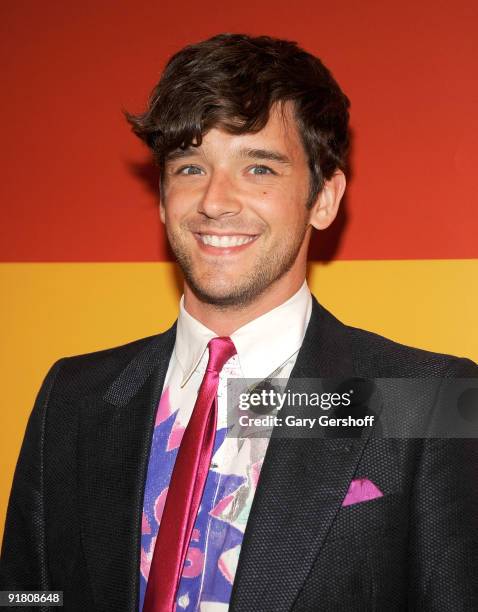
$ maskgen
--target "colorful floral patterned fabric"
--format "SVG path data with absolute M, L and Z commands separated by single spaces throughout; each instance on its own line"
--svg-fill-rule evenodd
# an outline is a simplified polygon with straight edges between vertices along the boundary
M 177 610 L 227 610 L 245 528 L 267 444 L 267 439 L 242 439 L 227 437 L 225 390 L 228 377 L 242 376 L 236 355 L 225 366 L 221 374 L 218 395 L 219 418 L 213 458 L 178 591 Z M 177 408 L 171 389 L 180 387 L 172 381 L 165 388 L 157 411 L 145 492 L 142 527 L 140 609 L 142 608 L 153 551 L 175 459 L 189 415 Z M 205 367 L 198 369 L 189 385 L 191 394 L 196 395 Z M 187 396 L 184 389 L 178 389 L 178 394 L 184 403 Z M 171 368 L 173 380 L 175 369 Z

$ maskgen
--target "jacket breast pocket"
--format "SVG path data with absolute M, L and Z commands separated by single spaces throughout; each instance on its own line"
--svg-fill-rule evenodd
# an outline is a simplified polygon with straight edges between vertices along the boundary
M 386 495 L 369 500 L 359 502 L 340 508 L 333 522 L 326 541 L 337 540 L 353 540 L 364 544 L 374 542 L 386 537 L 392 537 L 400 535 L 406 527 L 408 514 L 408 501 L 402 493 L 391 493 Z

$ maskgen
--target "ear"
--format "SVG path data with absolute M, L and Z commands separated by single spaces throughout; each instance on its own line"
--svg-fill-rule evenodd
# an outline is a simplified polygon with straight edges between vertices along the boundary
M 162 223 L 165 224 L 165 208 L 164 203 L 165 199 L 164 188 L 164 181 L 162 180 L 160 175 L 159 182 L 159 206 L 160 218 Z
M 315 228 L 319 230 L 325 229 L 331 225 L 337 214 L 340 202 L 344 193 L 346 185 L 346 181 L 344 173 L 340 170 L 336 170 L 333 175 L 329 180 L 325 181 L 323 189 L 319 193 L 315 202 L 311 209 L 311 211 L 309 223 Z

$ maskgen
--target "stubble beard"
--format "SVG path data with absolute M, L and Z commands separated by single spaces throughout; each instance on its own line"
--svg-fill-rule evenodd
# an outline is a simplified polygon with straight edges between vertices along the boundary
M 182 271 L 186 283 L 200 301 L 222 310 L 237 310 L 245 307 L 252 303 L 272 285 L 286 274 L 294 265 L 305 237 L 307 226 L 305 225 L 301 232 L 297 233 L 291 241 L 267 252 L 262 251 L 248 273 L 227 283 L 226 287 L 220 288 L 214 269 L 209 273 L 200 277 L 196 271 L 193 258 L 187 245 L 178 234 L 168 231 L 168 238 L 172 250 Z

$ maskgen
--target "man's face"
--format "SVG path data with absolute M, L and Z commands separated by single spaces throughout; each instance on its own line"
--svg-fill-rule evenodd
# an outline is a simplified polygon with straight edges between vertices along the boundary
M 289 281 L 294 274 L 303 278 L 311 229 L 309 223 L 310 211 L 306 207 L 309 190 L 309 172 L 307 159 L 290 107 L 286 106 L 284 116 L 276 107 L 272 109 L 268 123 L 261 131 L 254 134 L 232 135 L 218 128 L 211 129 L 204 137 L 201 146 L 175 152 L 166 160 L 164 171 L 163 200 L 161 204 L 161 219 L 165 224 L 171 247 L 183 271 L 187 285 L 201 301 L 219 306 L 241 306 L 251 303 L 271 287 Z

